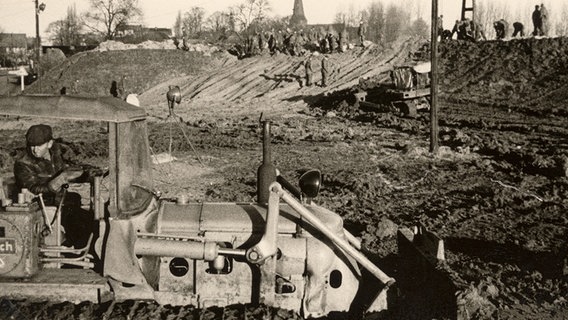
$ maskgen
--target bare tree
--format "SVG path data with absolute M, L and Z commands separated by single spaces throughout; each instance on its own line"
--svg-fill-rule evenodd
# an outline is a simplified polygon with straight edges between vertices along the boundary
M 370 4 L 370 5 L 366 14 L 367 28 L 368 38 L 380 43 L 384 41 L 385 23 L 385 10 L 383 4 L 379 2 L 374 2 Z
M 409 27 L 410 13 L 404 10 L 403 8 L 393 4 L 388 6 L 386 11 L 385 20 L 384 41 L 388 43 L 397 40 L 400 35 Z
M 253 22 L 260 23 L 267 18 L 268 13 L 271 9 L 269 0 L 245 0 L 243 3 L 231 8 L 235 21 L 239 26 L 241 30 L 245 30 L 249 28 Z
M 206 19 L 206 27 L 210 30 L 214 32 L 219 32 L 223 33 L 229 30 L 230 30 L 230 14 L 226 12 L 216 11 Z
M 342 24 L 347 25 L 347 15 L 345 12 L 339 11 L 335 14 L 334 21 L 334 23 L 338 24 Z
M 408 30 L 409 35 L 413 36 L 417 36 L 423 38 L 430 38 L 430 27 L 426 21 L 420 17 L 417 18 L 417 19 L 413 21 L 409 29 Z
M 117 27 L 122 26 L 135 19 L 142 17 L 142 11 L 137 0 L 89 0 L 90 5 L 90 9 L 84 16 L 85 26 L 94 31 L 103 35 L 105 39 L 113 39 L 116 35 Z
M 335 16 L 334 21 L 334 23 L 339 24 L 343 24 L 347 26 L 355 26 L 359 24 L 359 20 L 363 19 L 365 18 L 361 16 L 366 14 L 365 13 L 357 12 L 354 5 L 351 3 L 348 8 L 347 10 L 343 9 L 339 9 Z
M 565 19 L 560 18 L 562 19 L 558 19 L 556 24 L 555 25 L 555 34 L 558 36 L 568 36 L 568 21 Z M 564 2 L 560 11 L 560 17 L 568 17 L 568 5 Z
M 81 36 L 82 30 L 82 23 L 77 13 L 75 4 L 68 7 L 66 16 L 64 19 L 55 21 L 49 24 L 47 31 L 50 35 L 50 39 L 54 44 L 59 45 L 80 45 L 82 42 Z
M 204 22 L 205 12 L 204 8 L 198 7 L 192 7 L 189 11 L 184 14 L 183 25 L 184 37 L 197 37 L 202 30 Z
M 181 10 L 180 12 L 179 10 L 173 27 L 173 33 L 176 38 L 181 38 L 183 35 L 183 26 Z

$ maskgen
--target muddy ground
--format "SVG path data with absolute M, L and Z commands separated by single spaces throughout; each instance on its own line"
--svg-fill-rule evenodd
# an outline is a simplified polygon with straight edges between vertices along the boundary
M 443 238 L 446 246 L 446 269 L 460 290 L 458 298 L 464 319 L 568 319 L 568 99 L 568 38 L 470 42 L 454 41 L 441 44 L 439 123 L 440 151 L 436 154 L 429 153 L 429 115 L 423 112 L 416 120 L 362 109 L 351 97 L 360 90 L 359 78 L 373 78 L 378 84 L 390 82 L 388 72 L 393 66 L 428 58 L 428 43 L 409 39 L 388 47 L 359 48 L 329 57 L 337 69 L 328 88 L 299 86 L 302 69 L 293 70 L 303 58 L 267 55 L 238 61 L 226 56 L 215 56 L 182 72 L 162 70 L 157 81 L 141 76 L 121 64 L 119 73 L 107 68 L 105 78 L 83 88 L 81 94 L 99 93 L 122 74 L 128 73 L 133 92 L 139 93 L 141 105 L 149 113 L 150 143 L 154 153 L 167 152 L 171 144 L 176 161 L 155 166 L 156 187 L 169 197 L 184 194 L 197 201 L 255 201 L 256 170 L 262 158 L 259 117 L 272 120 L 272 153 L 275 164 L 287 179 L 294 182 L 305 169 L 316 168 L 325 174 L 318 203 L 340 214 L 353 234 L 360 237 L 367 252 L 396 277 L 396 268 L 387 263 L 396 253 L 395 229 L 420 222 Z M 15 310 L 32 319 L 84 319 L 105 317 L 109 319 L 181 319 L 210 317 L 191 307 L 173 307 L 131 302 L 115 306 L 103 305 L 35 304 L 15 301 Z M 89 126 L 52 121 L 56 135 L 70 145 L 76 159 L 96 163 L 105 157 L 106 135 L 95 122 Z M 30 119 L 1 119 L 0 166 L 4 172 L 10 171 Z M 89 68 L 105 59 L 100 53 L 88 53 L 54 71 L 55 76 L 44 82 L 42 92 L 53 93 Z M 404 301 L 390 313 L 367 315 L 367 319 L 420 319 L 443 318 L 445 314 L 422 310 Z M 299 318 L 289 311 L 237 305 L 224 311 L 238 318 L 263 318 L 267 313 L 278 319 Z M 181 126 L 164 121 L 167 111 L 165 95 L 169 85 L 179 85 L 185 98 L 174 109 L 183 119 Z M 134 64 L 146 54 L 137 50 L 135 55 L 107 52 L 105 56 L 128 56 Z M 165 50 L 163 54 L 173 60 L 181 52 Z M 221 318 L 218 310 L 210 310 L 213 318 Z M 29 87 L 28 92 L 40 92 L 40 88 Z M 152 57 L 160 54 L 150 49 Z

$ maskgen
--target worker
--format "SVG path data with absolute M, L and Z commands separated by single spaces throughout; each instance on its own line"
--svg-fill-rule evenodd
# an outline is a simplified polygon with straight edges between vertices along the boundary
M 508 34 L 508 24 L 505 19 L 501 19 L 493 23 L 496 34 L 496 38 L 497 40 L 501 40 L 505 39 L 507 34 Z
M 71 182 L 83 182 L 89 180 L 91 175 L 102 174 L 99 170 L 84 170 L 78 167 L 72 167 L 69 162 L 63 159 L 63 147 L 54 141 L 51 127 L 44 124 L 32 125 L 26 133 L 26 153 L 15 161 L 14 168 L 14 173 L 16 184 L 19 189 L 25 188 L 35 195 L 41 194 L 46 206 L 55 206 L 59 204 L 63 193 L 61 188 Z M 68 192 L 65 196 L 62 208 L 60 208 L 62 225 L 65 230 L 67 245 L 78 247 L 84 246 L 92 230 L 93 217 L 88 211 L 81 209 L 81 197 L 78 193 Z
M 542 18 L 541 14 L 540 7 L 539 5 L 536 5 L 534 10 L 532 14 L 532 20 L 534 28 L 533 32 L 533 36 L 541 36 L 543 35 L 542 26 Z
M 313 72 L 314 72 L 312 64 L 312 55 L 310 54 L 306 60 L 304 64 L 305 70 L 306 86 L 311 86 L 312 84 Z
M 336 45 L 336 42 L 335 37 L 330 31 L 327 36 L 327 41 L 329 52 L 329 53 L 333 53 L 335 49 Z
M 441 40 L 448 40 L 452 39 L 453 34 L 451 30 L 446 29 L 445 31 L 444 29 L 441 35 Z
M 110 93 L 113 97 L 118 98 L 119 96 L 118 89 L 118 85 L 116 80 L 114 80 L 111 82 Z
M 440 40 L 444 40 L 444 36 L 443 19 L 443 15 L 440 15 L 437 20 L 437 34 L 440 38 Z
M 549 27 L 548 22 L 548 12 L 543 3 L 540 6 L 541 26 L 542 35 L 545 36 L 549 35 L 548 34 Z
M 320 52 L 322 53 L 326 53 L 328 45 L 327 44 L 328 40 L 326 36 L 324 35 L 321 39 L 320 37 L 319 44 Z
M 329 60 L 326 53 L 326 55 L 323 56 L 321 63 L 321 73 L 322 77 L 321 86 L 323 87 L 327 87 L 327 83 L 328 77 L 330 73 L 331 69 Z
M 460 29 L 460 21 L 458 20 L 456 20 L 454 26 L 451 31 L 450 39 L 454 37 L 453 36 L 455 33 L 457 36 L 456 40 L 463 40 L 459 37 L 461 37 L 459 27 Z
M 79 80 L 77 79 L 73 82 L 72 93 L 75 94 L 79 94 Z
M 466 18 L 465 20 L 459 22 L 458 31 L 458 39 L 473 41 L 475 41 L 474 32 L 474 26 L 473 21 L 469 20 L 471 19 Z
M 524 25 L 520 22 L 516 21 L 518 22 L 514 22 L 513 25 L 514 33 L 513 31 L 512 37 L 516 37 L 519 35 L 520 37 L 524 37 Z
M 117 87 L 118 97 L 122 99 L 124 101 L 127 95 L 126 88 L 126 75 L 123 75 L 120 80 Z
M 358 34 L 361 46 L 364 46 L 364 44 L 366 33 L 366 28 L 365 24 L 363 20 L 361 20 L 359 24 L 358 30 Z
M 472 20 L 469 20 L 471 31 L 471 32 L 473 35 L 474 41 L 484 40 L 488 40 L 487 39 L 482 26 L 478 23 Z

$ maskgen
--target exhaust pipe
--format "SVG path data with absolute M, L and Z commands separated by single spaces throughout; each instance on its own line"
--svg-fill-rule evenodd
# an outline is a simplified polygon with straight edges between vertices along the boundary
M 277 180 L 277 176 L 276 169 L 272 162 L 271 158 L 270 141 L 270 121 L 265 120 L 261 122 L 263 126 L 262 136 L 263 138 L 263 160 L 257 171 L 257 202 L 260 204 L 267 204 L 268 202 L 270 191 L 270 185 Z

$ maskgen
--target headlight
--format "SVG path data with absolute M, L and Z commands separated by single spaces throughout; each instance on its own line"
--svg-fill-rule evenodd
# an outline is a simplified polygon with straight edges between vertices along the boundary
M 321 172 L 318 170 L 310 170 L 303 174 L 299 179 L 299 183 L 300 189 L 302 194 L 310 198 L 314 198 L 318 195 L 321 184 Z

